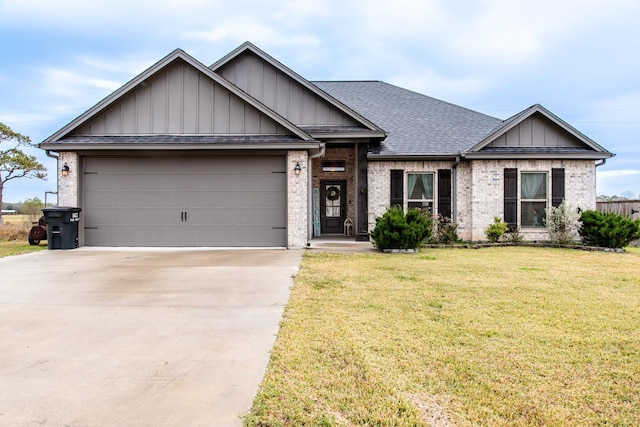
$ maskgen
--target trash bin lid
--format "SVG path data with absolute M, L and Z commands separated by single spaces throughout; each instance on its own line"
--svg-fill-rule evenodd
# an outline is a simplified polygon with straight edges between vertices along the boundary
M 80 212 L 82 208 L 74 207 L 68 207 L 61 206 L 57 207 L 43 208 L 41 209 L 43 213 L 52 212 L 69 212 L 73 213 Z

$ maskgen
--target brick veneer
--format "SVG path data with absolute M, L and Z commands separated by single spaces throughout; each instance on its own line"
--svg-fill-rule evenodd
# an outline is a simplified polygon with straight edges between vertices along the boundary
M 565 200 L 571 207 L 585 209 L 596 209 L 595 165 L 594 161 L 564 160 L 478 160 L 475 161 L 462 161 L 457 167 L 456 173 L 457 179 L 456 193 L 457 199 L 457 215 L 455 219 L 458 225 L 458 233 L 461 238 L 467 240 L 486 240 L 484 230 L 493 220 L 494 216 L 504 217 L 503 201 L 504 195 L 503 172 L 504 168 L 517 168 L 519 173 L 542 171 L 548 172 L 548 189 L 551 188 L 551 168 L 565 168 Z M 375 218 L 383 214 L 389 205 L 390 191 L 390 169 L 401 169 L 407 172 L 435 172 L 439 169 L 449 169 L 453 167 L 454 162 L 423 162 L 408 161 L 404 162 L 370 162 L 368 174 L 369 214 L 368 222 L 370 231 L 375 225 Z M 543 240 L 549 238 L 543 229 L 524 228 L 519 230 L 525 240 Z M 547 194 L 549 207 L 551 200 L 550 189 Z

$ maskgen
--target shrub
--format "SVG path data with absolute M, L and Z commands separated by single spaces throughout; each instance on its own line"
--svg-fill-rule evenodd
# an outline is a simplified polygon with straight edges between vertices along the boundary
M 606 213 L 589 210 L 582 212 L 581 216 L 582 226 L 579 232 L 585 244 L 604 247 L 619 248 L 625 247 L 632 241 L 640 238 L 640 220 L 633 220 L 622 215 L 611 212 Z
M 520 233 L 519 229 L 515 228 L 517 229 L 511 229 L 504 235 L 505 239 L 507 242 L 516 243 L 520 243 L 524 241 L 524 239 Z
M 461 240 L 457 234 L 457 229 L 458 225 L 453 222 L 450 218 L 437 214 L 432 217 L 434 228 L 433 233 L 429 241 L 433 243 L 446 244 L 458 243 Z
M 558 207 L 551 207 L 546 209 L 545 228 L 549 235 L 551 242 L 559 244 L 570 244 L 579 238 L 579 230 L 581 225 L 580 218 L 580 214 L 577 209 L 573 209 L 563 201 Z
M 494 223 L 490 224 L 485 230 L 485 234 L 488 240 L 494 243 L 500 241 L 501 239 L 509 229 L 509 225 L 501 218 L 495 215 L 494 219 Z
M 416 249 L 432 234 L 432 220 L 418 209 L 409 209 L 405 215 L 404 210 L 397 206 L 393 206 L 386 211 L 381 217 L 376 218 L 376 225 L 371 234 L 372 242 L 379 250 L 392 249 Z

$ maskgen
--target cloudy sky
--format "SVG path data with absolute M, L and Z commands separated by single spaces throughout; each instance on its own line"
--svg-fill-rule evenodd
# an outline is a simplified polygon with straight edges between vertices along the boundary
M 208 66 L 247 39 L 309 80 L 382 80 L 504 119 L 538 102 L 617 156 L 598 169 L 597 194 L 640 195 L 640 0 L 539 0 L 534 2 L 515 0 L 187 0 L 0 0 L 0 120 L 37 144 L 174 49 L 181 48 Z M 32 150 L 50 171 L 48 181 L 10 181 L 3 200 L 17 202 L 55 190 L 55 161 L 36 148 Z

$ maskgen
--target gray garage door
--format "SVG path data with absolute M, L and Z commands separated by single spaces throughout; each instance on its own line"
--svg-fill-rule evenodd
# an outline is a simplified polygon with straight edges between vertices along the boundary
M 222 156 L 204 157 L 85 157 L 83 165 L 82 195 L 84 244 L 90 246 L 266 246 L 286 247 L 286 161 L 284 156 Z

